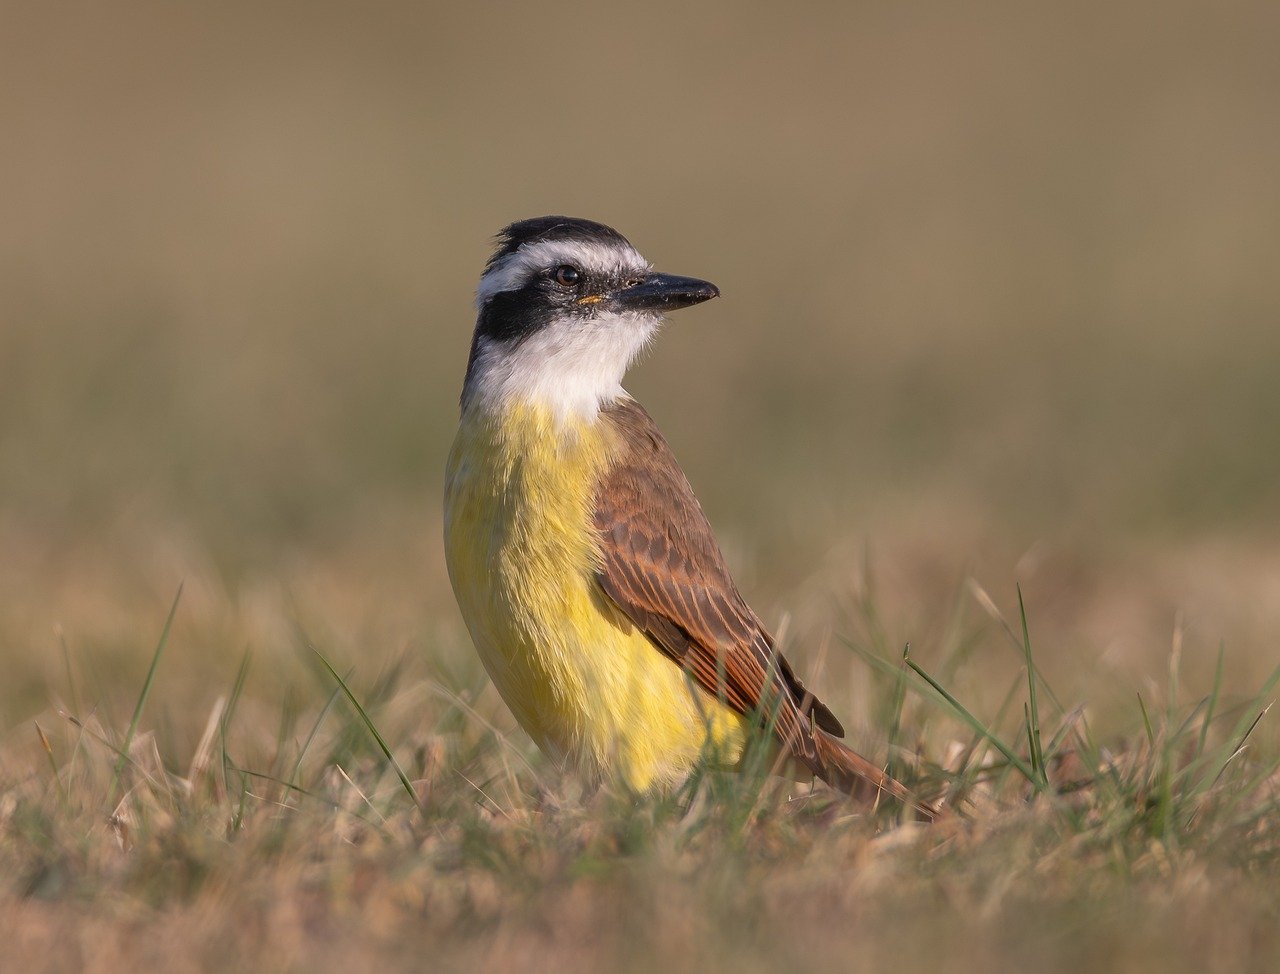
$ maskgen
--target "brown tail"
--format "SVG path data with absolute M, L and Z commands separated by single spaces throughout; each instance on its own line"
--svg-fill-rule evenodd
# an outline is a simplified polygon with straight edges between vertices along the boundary
M 833 787 L 860 801 L 876 802 L 883 796 L 887 796 L 914 810 L 923 820 L 933 822 L 938 815 L 938 810 L 913 796 L 910 791 L 875 765 L 847 747 L 838 740 L 819 730 L 815 734 L 818 753 L 823 766 L 818 772 L 819 777 Z

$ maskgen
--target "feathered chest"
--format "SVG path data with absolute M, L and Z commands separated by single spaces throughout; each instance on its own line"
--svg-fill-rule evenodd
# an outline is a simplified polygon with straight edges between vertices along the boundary
M 741 720 L 724 706 L 697 698 L 686 673 L 652 643 L 599 586 L 605 536 L 595 507 L 615 471 L 628 469 L 626 432 L 608 412 L 591 424 L 567 428 L 550 426 L 546 414 L 523 412 L 505 415 L 497 425 L 484 416 L 464 417 L 448 466 L 446 493 L 446 555 L 455 593 L 482 662 L 519 722 L 544 748 L 597 770 L 609 768 L 636 789 L 683 776 L 702 752 L 708 737 L 726 745 L 739 740 Z
M 536 626 L 540 620 L 561 617 L 589 584 L 599 561 L 598 544 L 592 517 L 596 486 L 616 451 L 616 440 L 605 421 L 560 422 L 544 411 L 528 407 L 511 409 L 499 418 L 479 412 L 464 416 L 448 464 L 446 486 L 446 545 L 450 571 L 468 616 L 470 610 L 490 616 L 496 606 L 513 622 Z

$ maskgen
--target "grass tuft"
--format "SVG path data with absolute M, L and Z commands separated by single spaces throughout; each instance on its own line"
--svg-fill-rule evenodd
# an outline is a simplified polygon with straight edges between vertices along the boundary
M 1244 698 L 1232 698 L 1221 652 L 1208 694 L 1183 707 L 1181 662 L 1174 653 L 1161 707 L 1144 691 L 1128 722 L 1113 717 L 1100 745 L 1082 705 L 1046 721 L 1043 704 L 1059 702 L 1036 657 L 1022 604 L 1021 666 L 951 623 L 938 643 L 912 643 L 892 655 L 887 621 L 873 647 L 848 637 L 889 699 L 869 740 L 890 741 L 895 773 L 922 796 L 941 795 L 955 814 L 928 828 L 857 807 L 824 786 L 777 777 L 776 755 L 756 741 L 733 774 L 713 752 L 671 793 L 636 796 L 560 774 L 517 735 L 472 668 L 430 675 L 405 660 L 379 672 L 364 695 L 313 647 L 308 653 L 325 684 L 258 679 L 267 652 L 243 653 L 226 690 L 196 713 L 186 747 L 166 723 L 148 727 L 146 704 L 160 654 L 174 652 L 171 608 L 133 719 L 120 736 L 94 712 L 26 730 L 30 770 L 20 773 L 11 749 L 0 768 L 0 923 L 8 901 L 77 914 L 127 910 L 206 950 L 230 950 L 237 967 L 255 967 L 282 941 L 322 970 L 334 962 L 319 945 L 349 939 L 392 970 L 428 954 L 452 966 L 488 966 L 477 950 L 499 931 L 564 968 L 774 969 L 798 958 L 807 965 L 840 970 L 856 942 L 886 966 L 918 970 L 945 945 L 1001 943 L 1018 956 L 1068 944 L 1061 930 L 1101 951 L 1127 935 L 1107 917 L 1134 913 L 1134 897 L 1162 898 L 1256 943 L 1275 900 L 1268 878 L 1280 864 L 1280 757 L 1263 731 L 1280 669 Z M 967 681 L 975 667 L 1008 679 L 1007 690 L 984 706 Z M 1207 954 L 1190 945 L 1163 970 L 1205 969 Z M 908 917 L 914 934 L 893 939 L 914 961 L 887 952 L 886 931 L 902 930 Z M 122 767 L 130 777 L 129 800 L 112 806 Z M 565 946 L 565 937 L 593 946 L 589 962 Z M 915 656 L 919 644 L 936 652 L 928 667 Z M 1035 953 L 1054 974 L 1057 954 Z M 799 935 L 803 946 L 784 952 L 777 946 Z M 118 809 L 104 830 L 103 805 Z M 129 956 L 148 957 L 140 940 Z

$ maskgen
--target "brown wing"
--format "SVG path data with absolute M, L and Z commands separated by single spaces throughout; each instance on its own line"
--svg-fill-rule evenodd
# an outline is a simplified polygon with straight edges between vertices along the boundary
M 665 653 L 683 666 L 705 690 L 724 699 L 735 710 L 773 720 L 777 736 L 815 773 L 822 773 L 824 763 L 810 723 L 839 738 L 845 732 L 836 717 L 804 687 L 785 658 L 775 651 L 772 637 L 737 591 L 709 525 L 688 482 L 651 417 L 632 399 L 607 406 L 605 417 L 622 435 L 623 453 L 598 486 L 595 502 L 595 524 L 602 543 L 602 563 L 597 582 L 611 601 Z

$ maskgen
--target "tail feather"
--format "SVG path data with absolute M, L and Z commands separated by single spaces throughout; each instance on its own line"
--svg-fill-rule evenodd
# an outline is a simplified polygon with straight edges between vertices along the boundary
M 858 801 L 874 802 L 886 795 L 912 809 L 925 821 L 934 821 L 938 815 L 937 809 L 915 797 L 908 789 L 874 764 L 850 749 L 838 740 L 819 730 L 814 735 L 821 766 L 817 771 L 819 778 Z

